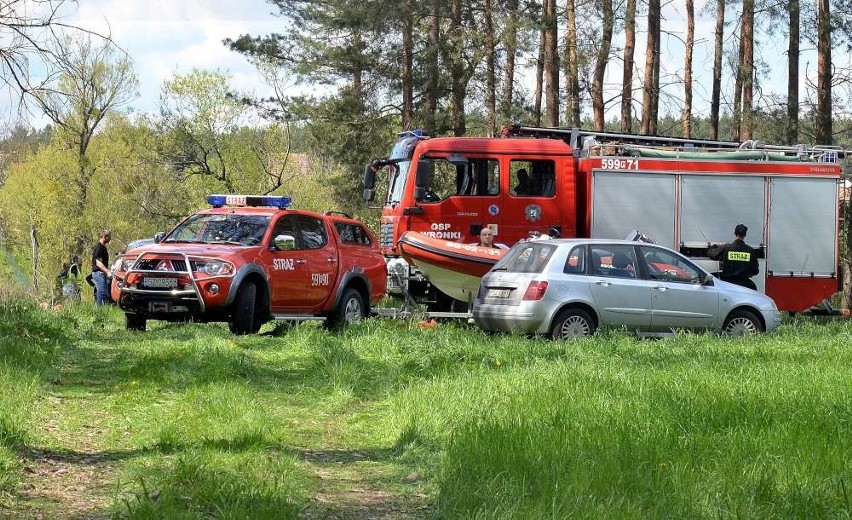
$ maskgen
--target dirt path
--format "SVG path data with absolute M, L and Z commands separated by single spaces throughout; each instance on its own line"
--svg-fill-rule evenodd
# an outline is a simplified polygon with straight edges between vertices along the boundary
M 386 467 L 368 454 L 353 451 L 331 450 L 327 451 L 304 451 L 304 458 L 308 470 L 320 479 L 320 487 L 311 506 L 303 512 L 303 517 L 309 519 L 330 519 L 341 520 L 374 519 L 384 520 L 399 519 L 420 519 L 429 517 L 431 508 L 426 495 L 419 491 L 419 475 L 412 473 L 401 480 L 388 474 Z
M 49 440 L 51 447 L 31 446 L 23 449 L 19 454 L 23 476 L 23 481 L 9 516 L 16 517 L 45 519 L 58 518 L 91 519 L 111 519 L 110 501 L 114 488 L 120 454 L 98 450 L 98 440 L 104 432 L 89 425 L 81 431 L 69 432 L 62 429 L 54 418 L 62 413 L 63 398 L 48 397 L 50 415 L 42 425 L 43 433 Z

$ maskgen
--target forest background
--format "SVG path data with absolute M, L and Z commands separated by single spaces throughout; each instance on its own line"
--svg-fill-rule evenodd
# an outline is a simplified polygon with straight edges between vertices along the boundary
M 0 277 L 49 300 L 60 265 L 77 252 L 85 259 L 101 228 L 112 228 L 115 252 L 128 242 L 167 229 L 202 206 L 208 193 L 270 193 L 291 195 L 299 208 L 344 210 L 375 224 L 379 215 L 360 200 L 364 165 L 372 158 L 386 155 L 398 131 L 421 127 L 431 135 L 495 135 L 504 124 L 514 123 L 739 141 L 755 139 L 774 144 L 817 144 L 852 149 L 852 0 L 709 1 L 675 0 L 667 6 L 658 0 L 441 0 L 415 1 L 268 0 L 281 18 L 280 33 L 235 35 L 223 42 L 222 53 L 240 52 L 256 66 L 270 95 L 258 97 L 233 90 L 227 71 L 199 70 L 175 75 L 161 86 L 158 110 L 143 114 L 131 111 L 139 84 L 132 58 L 109 37 L 71 24 L 61 14 L 77 5 L 69 0 L 8 0 L 0 4 L 0 71 L 20 108 L 3 124 L 0 145 Z M 709 105 L 694 107 L 693 62 L 696 20 L 712 21 L 713 33 L 696 35 L 714 42 Z M 769 44 L 787 48 L 786 89 L 767 82 L 771 72 L 755 50 Z M 681 67 L 660 66 L 671 49 L 661 47 L 662 34 L 681 35 Z M 850 281 L 848 232 L 843 228 L 841 269 Z M 666 7 L 681 10 L 687 23 L 669 24 L 663 14 Z M 816 67 L 800 68 L 809 49 L 816 53 Z M 50 124 L 37 128 L 33 122 L 46 120 Z

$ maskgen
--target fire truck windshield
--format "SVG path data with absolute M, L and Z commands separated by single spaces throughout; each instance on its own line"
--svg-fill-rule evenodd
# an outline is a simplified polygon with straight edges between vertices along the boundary
M 387 204 L 395 204 L 401 201 L 411 163 L 410 161 L 404 161 L 389 166 L 389 172 L 390 176 L 389 183 L 388 197 Z
M 401 201 L 404 190 L 410 170 L 412 154 L 419 137 L 406 134 L 395 143 L 388 158 L 392 163 L 389 167 L 389 185 L 387 201 L 388 204 L 395 204 Z

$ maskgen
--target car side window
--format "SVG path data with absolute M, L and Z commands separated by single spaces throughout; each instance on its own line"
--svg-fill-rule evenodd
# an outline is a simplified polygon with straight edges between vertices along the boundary
M 686 283 L 692 283 L 701 280 L 701 272 L 694 266 L 689 263 L 682 257 L 674 253 L 660 249 L 647 247 L 640 247 L 640 252 L 649 275 L 649 279 Z
M 638 276 L 636 257 L 634 247 L 629 245 L 593 245 L 591 248 L 591 260 L 588 272 L 592 275 L 625 278 L 637 278 Z
M 296 217 L 299 235 L 301 242 L 299 245 L 300 249 L 315 249 L 320 248 L 326 245 L 328 240 L 324 221 L 320 219 L 302 215 Z
M 569 253 L 563 271 L 566 274 L 585 274 L 585 246 L 575 246 Z
M 354 224 L 338 222 L 334 224 L 342 243 L 349 244 L 368 246 L 372 245 L 369 235 L 362 226 Z

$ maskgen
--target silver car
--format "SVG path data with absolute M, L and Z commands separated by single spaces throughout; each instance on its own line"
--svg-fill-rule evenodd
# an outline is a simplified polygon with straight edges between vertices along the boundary
M 759 292 L 719 280 L 677 252 L 654 244 L 621 240 L 583 239 L 560 239 L 517 243 L 483 278 L 471 312 L 476 324 L 485 330 L 512 331 L 534 334 L 548 334 L 555 339 L 592 335 L 601 326 L 608 325 L 646 332 L 670 332 L 677 329 L 712 330 L 734 335 L 750 334 L 775 330 L 780 323 L 781 315 L 772 299 Z

